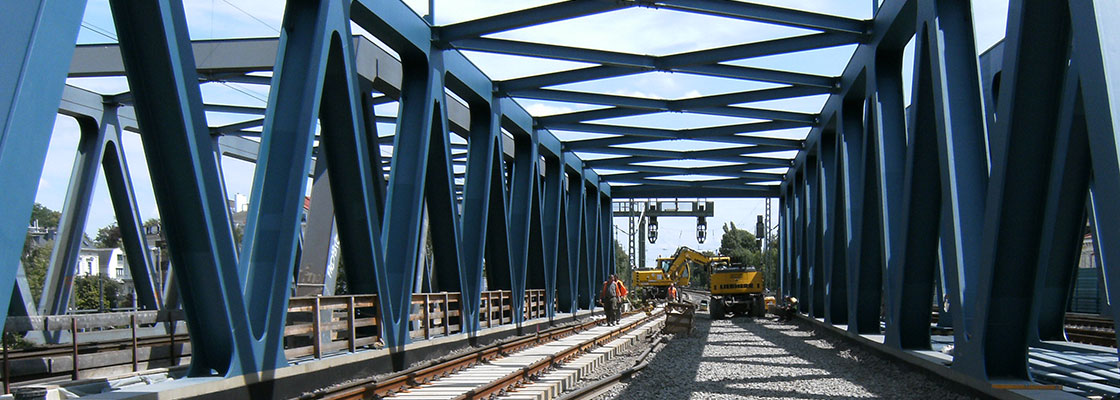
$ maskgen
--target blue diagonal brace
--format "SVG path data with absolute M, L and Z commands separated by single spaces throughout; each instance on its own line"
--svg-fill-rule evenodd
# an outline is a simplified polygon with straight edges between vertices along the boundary
M 4 27 L 4 40 L 0 42 L 0 53 L 7 55 L 8 60 L 0 64 L 0 170 L 7 171 L 0 179 L 0 184 L 5 188 L 0 195 L 0 202 L 7 207 L 0 215 L 0 274 L 0 310 L 8 310 L 10 295 L 15 281 L 19 261 L 27 233 L 26 225 L 30 216 L 47 151 L 53 126 L 85 6 L 85 1 L 61 1 L 41 0 L 5 2 L 0 5 L 0 26 Z
M 1120 209 L 1114 206 L 1120 199 L 1120 144 L 1116 136 L 1120 130 L 1120 77 L 1117 73 L 1117 59 L 1109 57 L 1109 50 L 1120 48 L 1120 27 L 1115 22 L 1120 16 L 1120 5 L 1106 0 L 1070 1 L 1069 6 L 1073 29 L 1072 31 L 1075 63 L 1083 83 L 1081 88 L 1092 160 L 1093 178 L 1091 184 L 1091 213 L 1095 230 L 1093 236 L 1101 262 L 1110 303 L 1116 304 L 1116 294 L 1120 292 L 1120 236 L 1115 228 L 1120 225 Z M 1110 307 L 1114 321 L 1120 321 L 1120 307 Z
M 177 269 L 176 274 L 192 340 L 192 358 L 190 375 L 234 375 L 259 369 L 250 334 L 250 329 L 236 266 L 237 256 L 221 181 L 203 109 L 193 55 L 188 38 L 184 12 L 181 4 L 166 0 L 158 2 L 110 1 L 121 46 L 122 57 L 135 104 L 136 115 L 173 264 Z

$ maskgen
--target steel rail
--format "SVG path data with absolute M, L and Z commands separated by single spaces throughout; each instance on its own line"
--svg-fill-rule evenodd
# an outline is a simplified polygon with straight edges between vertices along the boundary
M 382 398 L 420 386 L 464 369 L 531 347 L 537 346 L 582 332 L 600 324 L 602 320 L 592 320 L 587 322 L 553 328 L 520 338 L 487 346 L 475 351 L 431 364 L 402 371 L 380 379 L 372 378 L 347 384 L 341 387 L 327 388 L 313 394 L 308 398 L 317 398 L 339 400 Z M 565 362 L 598 346 L 660 315 L 657 313 L 612 331 L 602 334 L 558 354 L 542 360 L 481 387 L 476 388 L 458 398 L 462 399 L 482 399 L 508 390 L 525 382 L 544 371 Z M 626 315 L 634 315 L 635 311 Z

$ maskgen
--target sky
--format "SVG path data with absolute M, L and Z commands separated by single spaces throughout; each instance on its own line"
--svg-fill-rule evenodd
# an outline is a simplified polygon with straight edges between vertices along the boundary
M 491 37 L 650 55 L 663 55 L 814 32 L 809 30 L 665 10 L 630 8 L 603 14 L 495 34 Z M 184 2 L 191 39 L 277 36 L 283 15 L 283 0 L 188 0 Z M 676 99 L 778 86 L 772 84 L 657 72 L 557 86 L 561 89 L 663 99 Z M 763 199 L 715 199 L 715 217 L 708 220 L 709 239 L 701 245 L 695 239 L 696 221 L 690 218 L 661 218 L 659 241 L 647 245 L 647 266 L 659 255 L 667 256 L 682 244 L 699 250 L 718 250 L 723 225 L 730 222 L 753 231 L 754 220 L 764 211 Z M 71 173 L 78 139 L 77 123 L 67 116 L 57 117 L 36 201 L 56 210 L 61 208 Z M 842 72 L 856 46 L 852 45 L 734 62 L 730 64 L 836 76 Z M 581 67 L 590 64 L 468 52 L 466 56 L 495 81 Z M 535 0 L 436 0 L 435 24 L 444 25 L 554 2 Z M 139 136 L 126 131 L 123 144 L 142 219 L 159 218 Z M 748 119 L 673 113 L 655 114 L 595 121 L 610 124 L 676 129 L 753 122 Z M 1007 0 L 973 0 L 973 13 L 977 48 L 982 51 L 1002 39 L 1006 24 Z M 268 95 L 268 87 L 234 83 L 208 83 L 201 86 L 205 103 L 264 106 Z M 872 0 L 766 0 L 754 2 L 863 19 L 872 17 Z M 89 0 L 78 37 L 79 44 L 116 42 L 116 36 L 107 0 Z M 222 163 L 228 197 L 250 191 L 253 178 L 253 164 L 224 157 Z M 103 176 L 99 174 L 86 231 L 93 237 L 99 228 L 115 222 Z M 828 96 L 822 95 L 749 104 L 754 107 L 813 113 L 819 112 Z M 67 83 L 105 94 L 127 92 L 127 82 L 123 78 L 70 78 Z M 534 117 L 597 108 L 523 99 L 519 101 Z M 650 142 L 642 147 L 684 150 L 714 148 L 719 146 L 687 141 Z M 245 120 L 245 116 L 208 112 L 210 127 Z M 804 138 L 809 128 L 764 133 L 771 137 Z M 627 220 L 616 217 L 614 234 L 625 249 Z M 562 141 L 605 136 L 585 133 L 552 131 Z M 673 160 L 650 164 L 686 167 L 715 164 L 710 162 Z M 429 15 L 428 0 L 407 0 L 407 4 L 419 15 Z M 376 107 L 377 115 L 395 115 L 395 102 Z M 377 125 L 382 135 L 392 131 L 392 124 Z M 597 154 L 579 153 L 586 160 L 605 157 Z M 772 204 L 772 219 L 777 222 L 777 203 Z M 391 146 L 382 146 L 382 155 L 391 155 Z M 770 156 L 792 157 L 792 153 L 775 153 Z M 355 34 L 365 34 L 358 26 L 352 25 Z M 903 73 L 909 77 L 909 60 Z

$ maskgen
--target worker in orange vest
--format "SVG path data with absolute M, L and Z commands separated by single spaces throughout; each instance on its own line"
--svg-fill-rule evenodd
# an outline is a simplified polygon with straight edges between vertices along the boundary
M 673 302 L 678 301 L 678 291 L 676 285 L 675 287 L 675 283 L 671 283 L 671 284 L 668 289 L 668 292 L 667 301 Z
M 621 298 L 624 298 L 627 294 L 627 290 L 622 282 L 618 280 L 616 275 L 611 274 L 608 280 L 604 282 L 600 295 L 600 301 L 604 308 L 606 316 L 606 321 L 608 325 L 617 325 L 620 319 L 619 307 Z

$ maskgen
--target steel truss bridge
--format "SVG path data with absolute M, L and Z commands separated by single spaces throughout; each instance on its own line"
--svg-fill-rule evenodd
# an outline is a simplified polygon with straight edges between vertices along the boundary
M 1110 0 L 1011 0 L 1005 41 L 980 61 L 968 1 L 886 0 L 868 21 L 730 0 L 567 1 L 436 27 L 396 0 L 289 1 L 279 38 L 190 41 L 181 2 L 110 0 L 119 44 L 75 45 L 84 1 L 6 1 L 1 7 L 0 130 L 0 293 L 11 291 L 56 114 L 77 118 L 82 136 L 40 310 L 63 314 L 98 169 L 104 171 L 142 307 L 161 308 L 167 295 L 149 276 L 152 268 L 120 139 L 127 131 L 140 134 L 192 343 L 191 374 L 236 376 L 286 366 L 282 341 L 289 296 L 323 294 L 326 257 L 336 236 L 352 293 L 377 294 L 382 340 L 398 350 L 410 341 L 408 320 L 427 234 L 435 253 L 429 288 L 461 293 L 462 333 L 478 332 L 482 289 L 511 291 L 513 324 L 522 320 L 526 289 L 544 289 L 549 314 L 591 308 L 598 284 L 613 268 L 611 199 L 642 197 L 776 197 L 780 199 L 781 293 L 799 297 L 805 312 L 858 333 L 877 334 L 884 314 L 886 344 L 903 349 L 929 348 L 934 289 L 947 302 L 957 349 L 952 368 L 972 377 L 988 381 L 1029 379 L 1025 352 L 1033 342 L 1062 338 L 1062 317 L 1088 216 L 1109 293 L 1120 293 L 1120 131 L 1120 5 Z M 686 12 L 806 29 L 807 34 L 666 55 L 644 55 L 493 38 L 496 33 L 634 7 Z M 554 86 L 651 72 L 667 72 L 778 84 L 764 89 L 669 100 L 559 89 Z M 735 65 L 729 62 L 843 45 L 857 45 L 841 76 L 824 76 Z M 256 163 L 245 234 L 239 250 L 232 235 L 219 154 Z M 461 50 L 581 62 L 592 66 L 498 81 L 484 74 Z M 605 119 L 665 112 L 740 117 L 745 123 L 709 127 L 662 129 L 595 122 Z M 199 87 L 210 81 L 268 85 L 267 107 L 205 104 Z M 68 85 L 66 77 L 126 76 L 130 91 L 107 95 Z M 531 99 L 599 106 L 588 110 L 533 118 L 515 99 Z M 749 103 L 827 94 L 820 112 L 805 113 L 755 107 Z M 914 42 L 910 106 L 903 97 L 903 49 Z M 700 150 L 655 150 L 651 145 L 671 141 L 706 142 L 714 147 Z M 218 126 L 207 123 L 207 112 L 244 115 L 242 122 Z M 314 178 L 306 233 L 300 233 L 307 177 Z M 554 130 L 600 134 L 594 139 L 560 140 Z M 805 139 L 777 138 L 767 132 L 806 128 Z M 718 164 L 670 168 L 655 161 L 696 160 Z M 375 115 L 374 105 L 398 103 L 396 116 Z M 378 132 L 378 122 L 396 124 L 392 134 Z M 392 157 L 381 157 L 380 145 L 392 144 Z M 370 36 L 351 32 L 352 21 Z

